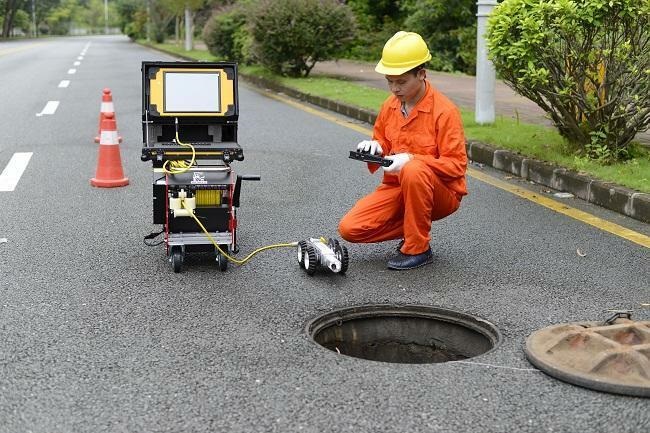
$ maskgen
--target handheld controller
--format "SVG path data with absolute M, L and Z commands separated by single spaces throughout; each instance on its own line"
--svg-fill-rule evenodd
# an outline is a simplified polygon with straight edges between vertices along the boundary
M 349 158 L 370 163 L 378 164 L 384 167 L 387 167 L 391 165 L 393 161 L 385 158 L 381 157 L 365 152 L 353 151 L 349 151 Z

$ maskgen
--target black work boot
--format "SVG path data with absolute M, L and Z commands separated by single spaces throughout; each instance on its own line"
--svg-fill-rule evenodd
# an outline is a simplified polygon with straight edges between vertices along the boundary
M 427 264 L 432 263 L 433 259 L 431 248 L 428 249 L 428 250 L 422 253 L 414 255 L 409 255 L 399 252 L 396 257 L 388 261 L 387 268 L 395 270 L 404 270 L 413 269 Z

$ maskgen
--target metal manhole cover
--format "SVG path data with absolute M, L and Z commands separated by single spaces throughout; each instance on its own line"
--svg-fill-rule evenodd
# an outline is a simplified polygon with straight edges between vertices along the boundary
M 537 368 L 558 379 L 577 385 L 601 391 L 635 396 L 650 397 L 650 321 L 635 321 L 620 318 L 610 322 L 581 322 L 556 325 L 538 330 L 527 338 L 525 351 L 528 358 Z

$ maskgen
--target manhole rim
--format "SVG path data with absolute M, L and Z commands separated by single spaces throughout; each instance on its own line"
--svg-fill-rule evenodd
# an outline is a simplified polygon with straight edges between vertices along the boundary
M 343 354 L 338 354 L 328 349 L 317 342 L 314 337 L 318 332 L 339 322 L 343 323 L 348 321 L 369 318 L 383 311 L 387 316 L 398 317 L 417 317 L 425 319 L 442 321 L 464 327 L 476 332 L 488 340 L 492 346 L 489 350 L 471 358 L 474 359 L 492 353 L 500 347 L 503 341 L 503 337 L 498 327 L 491 322 L 478 316 L 443 307 L 420 304 L 364 304 L 350 307 L 338 308 L 308 320 L 305 326 L 305 331 L 311 343 L 333 356 L 344 356 L 351 359 L 367 362 L 377 362 L 385 364 L 387 362 L 360 358 Z M 438 365 L 457 361 L 449 361 L 444 363 L 411 364 L 401 363 L 392 363 L 396 365 Z

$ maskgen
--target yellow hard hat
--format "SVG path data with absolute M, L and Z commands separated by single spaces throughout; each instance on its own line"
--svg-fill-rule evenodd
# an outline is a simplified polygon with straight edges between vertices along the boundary
M 383 49 L 382 57 L 375 69 L 376 72 L 386 75 L 400 75 L 430 60 L 431 55 L 425 42 L 419 34 L 411 32 L 399 31 L 387 41 Z

